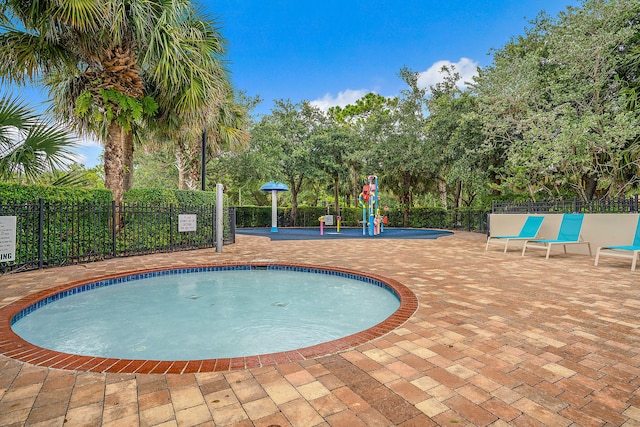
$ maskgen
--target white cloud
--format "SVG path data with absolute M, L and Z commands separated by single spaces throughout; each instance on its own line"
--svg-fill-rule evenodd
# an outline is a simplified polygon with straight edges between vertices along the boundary
M 419 87 L 427 88 L 442 81 L 444 76 L 441 72 L 442 66 L 455 67 L 455 71 L 461 75 L 461 79 L 458 83 L 458 87 L 462 89 L 466 87 L 465 82 L 470 82 L 473 76 L 477 75 L 477 67 L 480 65 L 476 61 L 463 57 L 458 62 L 454 63 L 448 60 L 442 60 L 435 63 L 425 71 L 419 73 L 418 82 Z
M 99 158 L 102 153 L 103 145 L 91 135 L 79 135 L 74 133 L 77 144 L 73 151 L 74 151 L 74 160 L 79 163 L 85 165 L 85 167 L 90 168 L 102 164 Z
M 321 98 L 310 102 L 310 104 L 326 112 L 330 107 L 337 106 L 343 107 L 349 104 L 353 104 L 365 95 L 371 91 L 363 89 L 357 90 L 347 89 L 342 91 L 335 97 L 328 93 Z

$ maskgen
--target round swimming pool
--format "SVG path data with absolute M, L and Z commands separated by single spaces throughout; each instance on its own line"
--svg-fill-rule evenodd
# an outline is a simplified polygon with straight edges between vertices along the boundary
M 396 281 L 351 271 L 304 266 L 246 264 L 227 266 L 209 266 L 168 270 L 148 271 L 74 284 L 14 307 L 9 319 L 15 344 L 42 350 L 40 357 L 29 356 L 31 363 L 74 369 L 126 372 L 182 372 L 191 370 L 206 371 L 262 366 L 325 354 L 356 345 L 386 333 L 404 322 L 417 308 L 416 296 Z M 9 356 L 24 360 L 15 350 L 9 355 L 4 350 L 5 344 L 0 344 L 0 351 Z M 74 354 L 86 360 L 84 364 L 72 363 Z M 9 306 L 0 311 L 0 321 L 4 321 L 4 313 Z

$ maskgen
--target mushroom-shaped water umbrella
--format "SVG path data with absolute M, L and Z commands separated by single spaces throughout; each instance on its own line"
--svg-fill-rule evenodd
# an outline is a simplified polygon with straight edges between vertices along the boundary
M 287 191 L 290 189 L 285 183 L 271 181 L 264 184 L 259 189 L 266 192 L 271 191 L 272 193 L 272 225 L 271 232 L 278 233 L 277 222 L 277 193 L 283 191 Z

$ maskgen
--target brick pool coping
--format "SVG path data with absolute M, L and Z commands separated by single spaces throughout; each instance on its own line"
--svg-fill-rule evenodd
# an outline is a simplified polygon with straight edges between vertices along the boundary
M 255 268 L 273 266 L 323 270 L 355 275 L 382 282 L 394 291 L 400 300 L 400 307 L 385 320 L 365 330 L 338 339 L 299 349 L 273 353 L 241 357 L 174 361 L 125 359 L 85 356 L 60 352 L 39 347 L 24 340 L 11 329 L 11 320 L 24 310 L 42 300 L 65 291 L 88 284 L 127 276 L 171 270 L 171 268 L 160 268 L 131 271 L 73 282 L 48 289 L 27 296 L 0 309 L 0 354 L 15 360 L 39 366 L 58 369 L 94 372 L 154 374 L 174 374 L 206 372 L 228 371 L 276 365 L 308 359 L 331 354 L 357 346 L 384 335 L 405 323 L 414 314 L 418 307 L 418 299 L 410 289 L 398 281 L 378 275 L 342 268 L 292 263 L 266 262 L 250 262 L 246 263 L 215 263 L 204 265 L 184 265 L 180 269 L 215 267 L 251 267 Z

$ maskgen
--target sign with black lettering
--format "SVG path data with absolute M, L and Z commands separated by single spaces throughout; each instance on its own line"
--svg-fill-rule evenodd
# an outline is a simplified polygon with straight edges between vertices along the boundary
M 15 261 L 16 241 L 16 216 L 0 216 L 0 262 Z
M 197 225 L 197 215 L 193 214 L 179 214 L 178 217 L 178 232 L 189 232 L 196 231 Z

